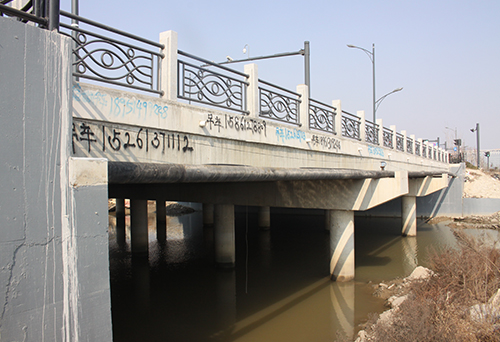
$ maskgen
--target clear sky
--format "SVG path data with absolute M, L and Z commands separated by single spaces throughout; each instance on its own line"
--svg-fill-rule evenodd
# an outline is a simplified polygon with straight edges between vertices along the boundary
M 203 0 L 160 1 L 79 0 L 81 16 L 157 41 L 160 32 L 170 30 L 178 31 L 179 49 L 207 59 L 222 63 L 228 54 L 234 59 L 246 58 L 242 50 L 247 43 L 251 57 L 301 50 L 306 40 L 311 42 L 311 98 L 327 103 L 340 98 L 344 110 L 354 113 L 364 109 L 367 118 L 372 119 L 372 65 L 368 56 L 360 50 L 347 48 L 346 43 L 370 49 L 375 44 L 377 98 L 399 87 L 405 87 L 402 91 L 388 96 L 379 107 L 376 118 L 383 118 L 384 126 L 396 125 L 398 131 L 405 130 L 419 138 L 448 140 L 449 145 L 456 132 L 467 146 L 476 147 L 476 135 L 469 130 L 480 124 L 481 150 L 500 147 L 500 0 L 393 0 L 381 1 L 365 0 L 309 1 L 257 0 L 247 1 Z M 257 62 L 260 78 L 293 90 L 304 81 L 304 59 L 301 55 Z M 71 0 L 61 0 L 61 8 L 70 12 Z M 233 64 L 234 69 L 242 70 L 244 64 Z

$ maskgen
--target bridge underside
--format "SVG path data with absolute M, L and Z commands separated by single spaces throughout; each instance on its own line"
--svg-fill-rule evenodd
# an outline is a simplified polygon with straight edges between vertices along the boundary
M 269 207 L 325 209 L 327 227 L 330 231 L 332 258 L 330 268 L 332 279 L 339 280 L 351 280 L 354 276 L 354 211 L 364 211 L 396 198 L 403 197 L 403 235 L 416 235 L 416 197 L 423 196 L 446 187 L 448 182 L 448 175 L 439 175 L 432 173 L 397 171 L 374 171 L 343 169 L 298 168 L 294 169 L 264 168 L 236 165 L 205 165 L 197 166 L 174 164 L 159 164 L 108 162 L 108 185 L 110 197 L 120 199 L 127 198 L 134 199 L 132 205 L 145 207 L 146 200 L 156 199 L 158 204 L 168 200 L 205 203 L 210 205 L 214 221 L 216 250 L 218 254 L 216 258 L 219 265 L 230 266 L 234 265 L 234 205 L 258 206 L 264 209 L 259 213 L 269 216 Z M 147 251 L 147 247 L 140 246 L 135 249 Z M 270 222 L 269 217 L 263 217 L 261 221 Z

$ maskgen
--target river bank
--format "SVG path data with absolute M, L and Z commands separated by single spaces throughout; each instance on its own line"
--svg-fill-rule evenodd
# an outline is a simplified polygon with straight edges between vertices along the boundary
M 374 296 L 384 299 L 389 309 L 378 315 L 372 315 L 356 338 L 355 342 L 398 341 L 500 341 L 500 252 L 498 248 L 499 240 L 493 241 L 488 237 L 470 233 L 471 229 L 488 229 L 499 230 L 500 212 L 487 216 L 472 216 L 456 218 L 439 218 L 428 223 L 447 222 L 458 242 L 458 247 L 431 251 L 428 263 L 429 269 L 418 266 L 409 277 L 380 283 L 374 286 Z

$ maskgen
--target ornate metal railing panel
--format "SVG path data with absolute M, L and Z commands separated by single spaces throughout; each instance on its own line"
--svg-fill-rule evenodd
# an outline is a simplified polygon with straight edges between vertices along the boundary
M 433 159 L 436 160 L 437 160 L 437 153 L 436 149 L 433 149 Z
M 247 114 L 246 97 L 248 82 L 246 81 L 248 75 L 228 68 L 189 54 L 182 51 L 178 51 L 179 55 L 205 63 L 205 65 L 199 66 L 183 60 L 178 60 L 178 98 L 236 111 Z M 217 71 L 209 69 L 214 67 Z
M 406 151 L 405 150 L 404 141 L 404 136 L 402 134 L 398 133 L 396 133 L 396 149 L 402 152 Z
M 424 145 L 422 145 L 422 157 L 427 158 L 427 147 Z
M 429 159 L 433 159 L 433 155 L 432 148 L 431 146 L 428 146 L 428 157 Z
M 415 154 L 418 156 L 422 155 L 421 154 L 421 145 L 419 141 L 415 141 Z
M 300 126 L 299 118 L 300 94 L 288 90 L 259 79 L 259 83 L 266 86 L 266 88 L 259 86 L 259 94 L 260 112 L 259 116 L 275 120 L 298 125 Z
M 394 132 L 391 130 L 385 127 L 383 127 L 383 146 L 389 148 L 393 149 L 394 148 L 393 143 L 393 138 Z
M 406 149 L 407 153 L 413 154 L 413 139 L 407 137 L 406 144 Z
M 319 130 L 330 133 L 336 134 L 335 128 L 335 124 L 336 108 L 333 107 L 312 99 L 309 99 L 309 128 Z
M 78 21 L 78 25 L 72 24 L 60 23 L 61 32 L 73 39 L 74 70 L 73 75 L 79 78 L 84 78 L 154 93 L 163 94 L 159 87 L 159 73 L 162 54 L 157 48 L 163 49 L 163 45 L 107 26 L 61 10 L 61 16 Z
M 45 3 L 41 3 L 39 0 L 29 1 L 21 8 L 17 9 L 13 7 L 6 6 L 14 0 L 2 0 L 0 3 L 0 16 L 17 17 L 21 21 L 25 23 L 30 21 L 39 25 L 39 27 L 45 28 L 49 25 L 49 20 L 53 21 L 54 19 L 58 24 L 58 9 L 56 6 L 53 10 L 48 8 Z M 53 5 L 49 3 L 49 7 Z M 51 13 L 55 13 L 54 17 Z
M 359 140 L 361 140 L 360 133 L 360 118 L 353 114 L 349 113 L 345 111 L 342 111 L 342 136 L 344 136 L 348 138 Z
M 378 145 L 379 143 L 379 125 L 367 120 L 365 120 L 365 141 L 372 144 Z

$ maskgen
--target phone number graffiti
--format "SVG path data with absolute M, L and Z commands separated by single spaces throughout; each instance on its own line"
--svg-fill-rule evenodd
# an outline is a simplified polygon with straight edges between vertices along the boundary
M 108 125 L 91 123 L 83 120 L 73 120 L 72 131 L 72 153 L 76 154 L 76 146 L 79 145 L 90 153 L 94 149 L 104 152 L 111 152 L 141 150 L 146 152 L 153 151 L 160 151 L 165 154 L 168 151 L 176 151 L 185 153 L 193 151 L 192 140 L 186 135 L 166 131 L 154 130 L 142 127 L 119 128 Z

